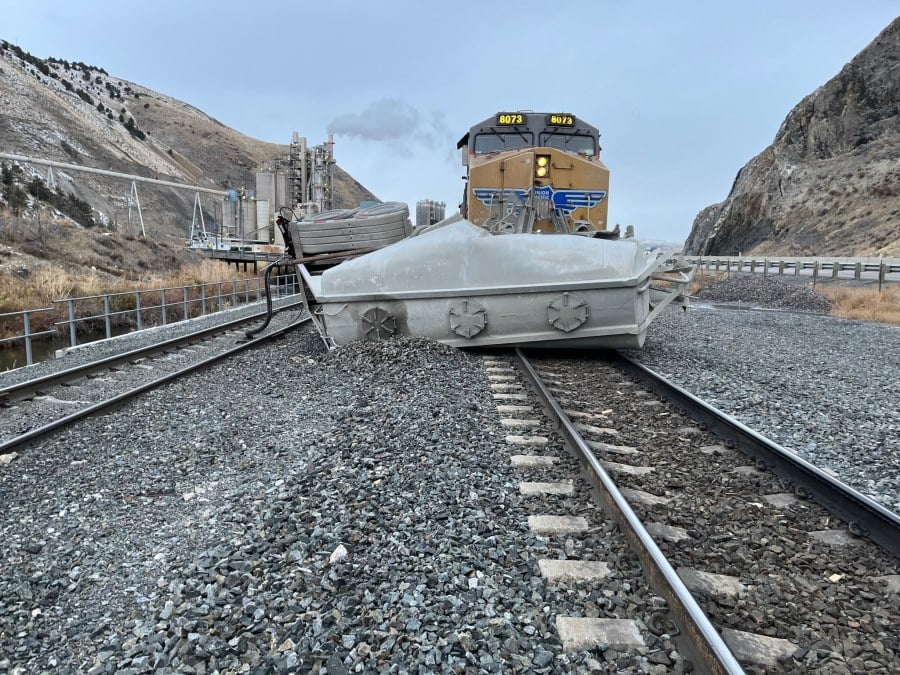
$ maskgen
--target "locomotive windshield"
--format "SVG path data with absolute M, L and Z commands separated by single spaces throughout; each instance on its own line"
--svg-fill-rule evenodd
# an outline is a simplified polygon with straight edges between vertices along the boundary
M 562 133 L 545 132 L 540 134 L 540 147 L 551 147 L 578 154 L 593 155 L 596 153 L 596 146 L 594 138 L 592 136 L 580 134 Z
M 532 147 L 534 144 L 534 138 L 532 132 L 518 131 L 513 132 L 503 131 L 504 132 L 497 131 L 489 133 L 482 133 L 475 136 L 473 149 L 476 154 L 487 154 L 495 152 Z

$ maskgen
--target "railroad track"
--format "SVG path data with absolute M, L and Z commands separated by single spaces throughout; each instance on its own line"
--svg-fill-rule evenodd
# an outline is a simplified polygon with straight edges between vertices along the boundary
M 308 319 L 291 322 L 286 312 L 303 307 L 303 302 L 288 302 L 278 308 L 281 326 L 252 339 L 246 337 L 245 331 L 266 317 L 265 311 L 156 343 L 109 356 L 0 388 L 0 403 L 7 411 L 1 418 L 7 423 L 0 422 L 0 455 L 11 453 L 22 446 L 76 421 L 111 408 L 150 390 L 245 350 L 279 337 Z
M 487 356 L 486 364 L 503 424 L 511 430 L 508 442 L 523 449 L 511 459 L 522 471 L 521 493 L 534 496 L 530 528 L 548 537 L 548 549 L 558 555 L 539 562 L 547 583 L 604 588 L 611 570 L 596 542 L 598 529 L 626 541 L 650 579 L 649 603 L 624 615 L 616 606 L 593 609 L 592 616 L 560 614 L 555 625 L 566 651 L 601 646 L 628 653 L 657 655 L 655 664 L 686 671 L 688 661 L 702 672 L 728 673 L 785 671 L 890 672 L 878 652 L 885 640 L 897 642 L 891 627 L 900 615 L 897 592 L 900 548 L 900 518 L 633 362 L 580 356 L 527 357 L 519 351 L 515 360 Z M 577 502 L 589 491 L 603 505 L 603 512 L 591 512 Z M 558 452 L 557 429 L 573 455 Z M 592 542 L 588 547 L 573 542 L 573 538 Z M 805 498 L 812 496 L 834 513 Z M 610 520 L 620 531 L 609 532 Z

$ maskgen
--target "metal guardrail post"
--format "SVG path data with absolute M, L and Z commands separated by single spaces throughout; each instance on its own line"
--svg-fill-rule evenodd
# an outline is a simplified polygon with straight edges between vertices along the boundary
M 236 280 L 231 280 L 231 299 L 233 306 L 237 306 L 238 303 L 237 296 L 236 286 L 237 284 Z
M 183 287 L 183 319 L 187 320 L 189 317 L 188 291 L 186 287 Z
M 879 263 L 878 283 L 878 287 L 879 293 L 881 293 L 884 280 L 886 272 L 886 266 L 883 261 Z
M 819 261 L 815 261 L 813 265 L 813 288 L 815 288 L 817 281 L 819 269 Z
M 141 302 L 141 294 L 140 290 L 135 292 L 136 300 L 136 328 L 138 331 L 142 330 Z
M 249 303 L 249 281 L 248 279 L 244 279 L 244 301 L 245 303 Z
M 161 289 L 160 293 L 161 320 L 164 327 L 167 323 L 167 317 L 166 294 L 166 289 Z
M 223 311 L 223 301 L 222 282 L 217 282 L 217 291 L 218 311 Z
M 201 315 L 204 316 L 207 314 L 206 291 L 206 284 L 201 284 Z
M 110 339 L 112 337 L 111 330 L 111 323 L 110 304 L 109 295 L 105 294 L 103 297 L 104 311 L 105 329 L 106 339 Z
M 861 263 L 858 262 L 855 264 L 854 277 L 857 280 L 861 280 L 862 268 L 863 267 Z
M 70 346 L 73 347 L 77 346 L 77 341 L 75 325 L 75 318 L 74 299 L 68 299 L 67 302 L 68 306 L 69 318 Z
M 839 272 L 841 267 L 837 260 L 832 263 L 832 278 L 838 278 Z
M 33 365 L 33 359 L 29 311 L 23 311 L 24 329 L 24 338 L 26 354 L 26 365 Z

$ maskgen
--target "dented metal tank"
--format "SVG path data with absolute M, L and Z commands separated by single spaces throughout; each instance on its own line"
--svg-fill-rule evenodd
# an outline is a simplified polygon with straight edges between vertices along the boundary
M 465 220 L 456 220 L 333 267 L 316 276 L 301 263 L 297 269 L 315 302 L 311 313 L 326 343 L 332 346 L 362 339 L 384 339 L 399 335 L 425 337 L 456 346 L 487 346 L 631 348 L 642 346 L 648 325 L 662 307 L 681 296 L 691 276 L 689 270 L 679 265 L 675 251 L 647 247 L 636 240 L 607 240 L 577 235 L 548 235 L 524 233 L 495 235 Z

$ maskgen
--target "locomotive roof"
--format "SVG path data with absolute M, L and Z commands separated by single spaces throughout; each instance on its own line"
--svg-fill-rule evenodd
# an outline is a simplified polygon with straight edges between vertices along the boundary
M 504 129 L 538 132 L 548 129 L 556 129 L 563 130 L 570 129 L 599 137 L 599 129 L 570 113 L 522 111 L 509 112 L 500 111 L 472 127 L 457 143 L 457 150 L 468 144 L 469 137 L 483 131 L 494 132 Z M 514 123 L 498 124 L 498 120 L 503 116 L 512 118 L 521 116 L 523 123 L 519 124 Z M 551 118 L 567 118 L 571 120 L 571 124 L 549 124 Z

